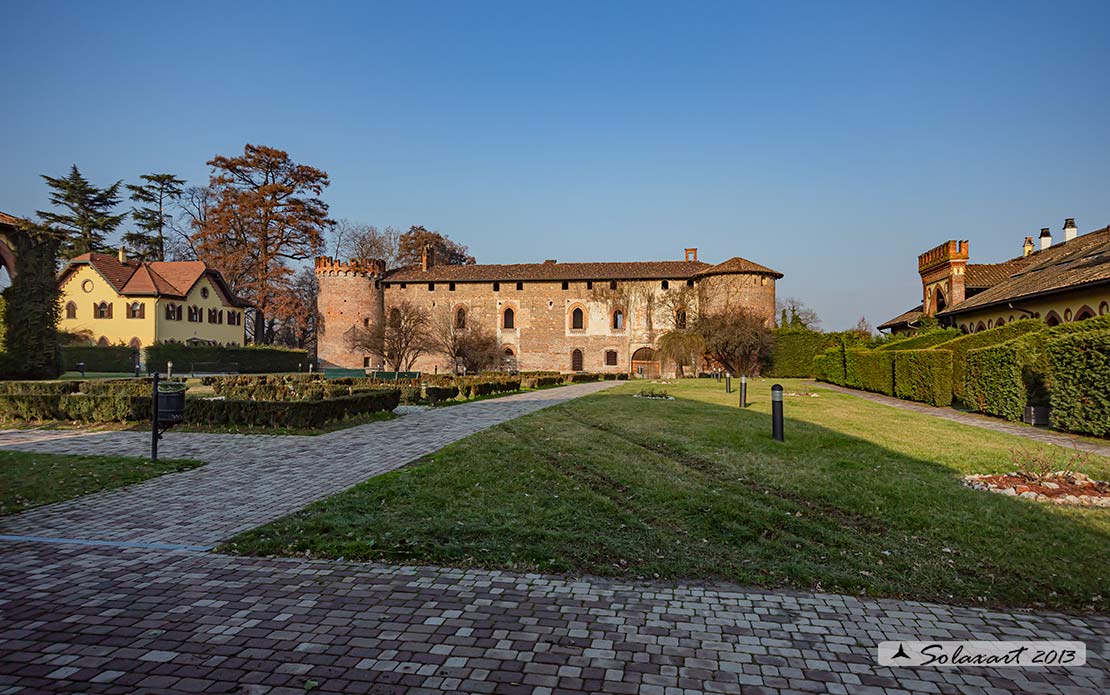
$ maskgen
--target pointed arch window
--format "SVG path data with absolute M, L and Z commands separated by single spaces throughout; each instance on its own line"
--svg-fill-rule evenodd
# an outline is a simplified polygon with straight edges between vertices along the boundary
M 624 313 L 622 309 L 618 309 L 613 312 L 612 319 L 612 330 L 624 330 Z
M 75 302 L 70 301 L 65 305 L 66 319 L 77 319 L 77 306 Z
M 94 305 L 94 318 L 101 319 L 108 319 L 112 318 L 112 304 L 105 301 L 99 303 Z
M 506 308 L 503 314 L 503 328 L 511 330 L 515 328 L 515 311 L 511 308 Z
M 574 349 L 571 355 L 571 367 L 572 371 L 579 372 L 583 370 L 583 352 L 579 349 Z
M 145 306 L 142 302 L 136 301 L 127 305 L 127 318 L 134 319 L 140 319 L 145 318 Z
M 687 312 L 685 308 L 679 308 L 675 313 L 675 324 L 677 329 L 687 329 Z
M 571 317 L 571 326 L 572 330 L 584 330 L 584 312 L 579 306 L 573 309 Z
M 464 307 L 459 307 L 456 311 L 455 316 L 455 320 L 454 324 L 456 329 L 466 329 L 466 311 Z

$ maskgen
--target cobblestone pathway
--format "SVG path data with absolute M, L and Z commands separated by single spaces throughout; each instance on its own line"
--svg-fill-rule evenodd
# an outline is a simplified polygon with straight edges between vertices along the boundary
M 173 693 L 191 692 L 290 695 L 310 693 L 642 693 L 646 695 L 836 693 L 896 695 L 907 693 L 1105 693 L 1110 618 L 981 610 L 912 602 L 863 600 L 844 596 L 747 590 L 733 585 L 672 584 L 289 559 L 248 558 L 178 550 L 12 541 L 0 543 L 0 693 Z M 612 384 L 583 385 L 440 409 L 313 438 L 170 434 L 163 442 L 164 455 L 207 459 L 202 468 L 0 520 L 0 533 L 209 545 L 496 423 Z M 875 665 L 874 646 L 884 639 L 1069 639 L 1087 643 L 1088 666 L 1070 669 L 890 669 Z M 59 437 L 30 433 L 0 434 L 0 446 L 47 451 L 142 454 L 147 441 L 141 433 L 118 432 Z
M 221 556 L 211 554 L 37 544 L 9 544 L 0 567 L 0 692 L 43 692 L 378 693 L 642 693 L 650 695 L 709 693 L 851 693 L 855 695 L 917 693 L 1105 693 L 1107 663 L 1104 657 L 1110 619 L 995 612 L 907 602 L 860 600 L 843 596 L 748 591 L 728 586 L 636 584 L 491 572 Z M 894 669 L 875 666 L 874 648 L 879 640 L 907 638 L 1028 638 L 1085 640 L 1091 660 L 1086 667 L 1051 671 L 1023 669 Z
M 826 383 L 816 383 L 817 387 L 843 393 L 890 406 L 993 431 L 1014 435 L 1037 441 L 1069 448 L 1076 448 L 1110 458 L 1110 444 L 1102 444 L 1075 435 L 1032 427 L 974 413 L 969 413 L 950 408 L 941 408 L 864 391 L 846 388 Z
M 160 457 L 205 460 L 207 465 L 185 472 L 159 477 L 134 486 L 94 494 L 0 519 L 0 534 L 105 541 L 211 546 L 242 531 L 261 525 L 383 472 L 390 471 L 464 437 L 504 421 L 620 383 L 611 381 L 573 385 L 418 412 L 388 421 L 368 424 L 314 437 L 183 433 L 168 432 L 160 444 Z M 37 430 L 33 431 L 0 431 L 0 448 L 59 453 L 149 456 L 149 432 L 66 432 Z

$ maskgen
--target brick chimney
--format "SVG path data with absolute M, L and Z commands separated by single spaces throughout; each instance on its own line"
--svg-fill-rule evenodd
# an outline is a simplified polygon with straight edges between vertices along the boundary
M 693 248 L 685 248 L 685 260 L 688 262 L 697 262 L 697 247 Z
M 429 245 L 424 245 L 422 252 L 422 271 L 427 272 L 434 264 L 434 248 Z
M 1044 250 L 1051 246 L 1052 242 L 1051 234 L 1049 228 L 1042 228 L 1040 234 L 1039 238 L 1040 244 L 1040 249 Z
M 1066 218 L 1063 229 L 1064 235 L 1064 241 L 1067 242 L 1075 239 L 1078 233 L 1074 218 Z
M 1028 257 L 1034 252 L 1035 246 L 1033 241 L 1033 237 L 1027 236 L 1024 241 L 1023 248 L 1023 257 Z
M 967 240 L 949 240 L 919 256 L 919 271 L 923 287 L 923 309 L 926 316 L 933 316 L 939 311 L 963 302 L 966 298 L 965 271 L 969 256 L 969 245 Z

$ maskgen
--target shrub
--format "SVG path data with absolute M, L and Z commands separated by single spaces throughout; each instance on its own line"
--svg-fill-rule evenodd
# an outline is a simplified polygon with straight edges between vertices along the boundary
M 823 333 L 806 329 L 784 328 L 776 331 L 776 339 L 769 376 L 781 378 L 800 377 L 811 377 L 815 375 L 815 358 L 836 339 Z
M 61 348 L 64 366 L 67 371 L 78 371 L 78 363 L 84 362 L 86 372 L 133 372 L 135 368 L 136 349 L 123 345 L 111 346 L 83 345 L 72 345 Z
M 817 379 L 842 386 L 846 384 L 845 350 L 843 344 L 837 344 L 814 358 L 814 373 Z
M 1028 333 L 1044 330 L 1045 324 L 1038 319 L 1028 319 L 1013 322 L 994 329 L 961 336 L 936 346 L 952 353 L 952 389 L 954 398 L 969 407 L 974 407 L 973 403 L 964 400 L 966 376 L 967 353 L 971 350 L 999 344 Z
M 459 392 L 458 387 L 452 384 L 450 385 L 427 385 L 424 390 L 426 398 L 430 403 L 435 404 L 457 397 Z
M 563 378 L 561 374 L 556 373 L 552 375 L 526 376 L 522 375 L 521 382 L 523 387 L 528 388 L 537 388 L 556 385 L 563 383 Z
M 964 379 L 964 403 L 975 410 L 1014 421 L 1019 421 L 1029 400 L 1030 387 L 1044 371 L 1037 367 L 1037 332 L 1006 341 L 997 345 L 974 349 L 967 352 Z
M 898 398 L 926 403 L 936 406 L 950 406 L 952 398 L 952 353 L 946 350 L 935 349 L 931 350 L 895 350 L 889 352 L 894 358 L 894 393 Z
M 194 365 L 202 364 L 227 366 L 235 364 L 239 373 L 294 372 L 308 369 L 308 351 L 269 346 L 247 346 L 243 347 L 190 345 L 175 343 L 159 343 L 143 349 L 148 370 L 165 371 L 167 362 L 172 361 L 178 372 L 192 371 Z
M 1110 330 L 1069 331 L 1048 340 L 1045 346 L 1051 379 L 1051 419 L 1054 427 L 1074 432 L 1103 436 L 1110 434 Z
M 0 395 L 16 394 L 25 395 L 53 395 L 77 392 L 83 382 L 77 381 L 10 381 L 8 382 L 0 382 Z
M 845 350 L 845 385 L 851 387 L 892 396 L 894 395 L 894 353 L 862 349 Z
M 883 344 L 875 349 L 886 351 L 893 351 L 925 349 L 945 343 L 963 335 L 959 329 L 953 328 L 947 328 L 928 331 L 908 338 L 894 341 Z

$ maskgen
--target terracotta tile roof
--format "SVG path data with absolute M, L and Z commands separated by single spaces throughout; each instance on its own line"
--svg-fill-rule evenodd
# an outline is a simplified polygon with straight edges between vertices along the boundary
M 1035 261 L 1033 256 L 1017 258 L 1001 263 L 991 264 L 967 264 L 965 274 L 965 287 L 973 289 L 985 289 L 998 284 L 1028 266 Z
M 86 253 L 72 258 L 59 276 L 59 283 L 74 269 L 83 265 L 89 265 L 99 272 L 121 296 L 165 296 L 183 299 L 202 276 L 207 274 L 218 286 L 233 306 L 250 306 L 247 302 L 233 295 L 220 273 L 200 261 L 159 262 L 143 263 L 131 260 L 121 263 L 117 256 L 97 253 Z
M 698 275 L 705 276 L 720 274 L 753 273 L 772 275 L 777 278 L 782 278 L 783 274 L 761 265 L 740 257 L 733 257 L 733 258 L 698 273 Z
M 24 221 L 21 219 L 5 213 L 0 211 L 0 224 L 3 224 L 13 226 L 17 226 Z
M 495 281 L 623 280 L 644 279 L 688 279 L 709 268 L 709 264 L 697 261 L 651 261 L 647 262 L 612 262 L 505 264 L 446 265 L 433 266 L 426 272 L 416 265 L 399 268 L 387 272 L 383 279 L 392 282 L 425 282 L 448 281 L 464 282 Z
M 925 315 L 923 311 L 923 306 L 919 304 L 918 306 L 878 326 L 879 329 L 893 328 L 901 325 L 905 325 L 921 318 Z
M 1014 274 L 1001 282 L 937 314 L 943 316 L 960 314 L 972 310 L 1041 295 L 1055 293 L 1075 288 L 1110 283 L 1110 226 L 1036 252 L 1025 259 L 1028 263 Z

